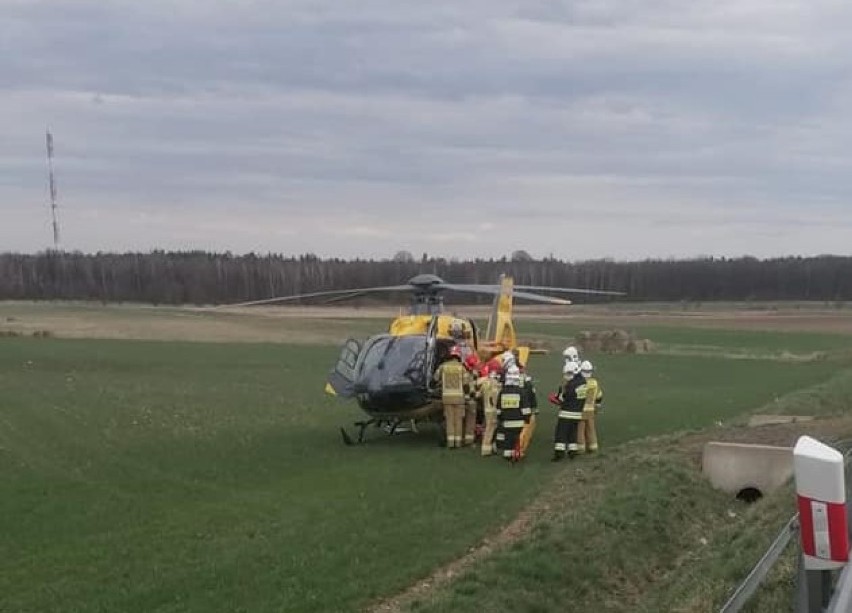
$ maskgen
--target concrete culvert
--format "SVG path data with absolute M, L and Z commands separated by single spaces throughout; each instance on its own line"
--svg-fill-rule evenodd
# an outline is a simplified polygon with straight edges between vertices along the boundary
M 737 499 L 746 503 L 749 504 L 753 503 L 760 499 L 763 495 L 761 491 L 754 487 L 747 487 L 740 490 L 736 495 Z
M 705 443 L 702 460 L 702 470 L 715 488 L 735 495 L 738 499 L 745 500 L 744 496 L 746 491 L 755 490 L 761 496 L 766 493 L 771 493 L 786 483 L 793 475 L 793 459 L 792 448 L 736 443 L 714 442 Z

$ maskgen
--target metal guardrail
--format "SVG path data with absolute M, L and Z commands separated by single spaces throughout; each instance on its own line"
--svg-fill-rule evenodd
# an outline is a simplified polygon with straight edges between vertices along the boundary
M 798 514 L 794 514 L 783 528 L 760 560 L 726 603 L 720 610 L 720 613 L 738 613 L 757 590 L 792 539 L 794 535 L 798 535 L 799 526 L 798 519 Z
M 848 563 L 834 582 L 835 571 L 805 571 L 802 555 L 800 550 L 794 602 L 794 612 L 799 613 L 852 613 L 852 562 Z M 758 589 L 791 540 L 794 534 L 799 535 L 798 512 L 788 522 L 749 574 L 721 609 L 719 613 L 738 613 Z M 852 534 L 852 452 L 852 440 L 843 440 L 834 444 L 842 450 L 845 457 L 847 496 L 847 525 Z
M 834 594 L 826 611 L 828 613 L 848 613 L 852 612 L 852 564 L 846 564 L 837 581 Z

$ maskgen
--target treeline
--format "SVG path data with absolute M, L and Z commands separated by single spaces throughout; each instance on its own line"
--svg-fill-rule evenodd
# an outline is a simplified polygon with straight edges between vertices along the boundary
M 852 257 L 833 256 L 776 258 L 762 260 L 749 257 L 619 262 L 610 260 L 568 262 L 552 259 L 539 260 L 526 257 L 465 261 L 426 257 L 416 260 L 406 253 L 389 260 L 362 260 L 322 259 L 313 255 L 293 256 L 194 252 L 108 253 L 87 254 L 50 251 L 36 254 L 0 253 L 0 299 L 71 300 L 96 300 L 106 302 L 143 302 L 157 304 L 221 304 L 327 290 L 401 284 L 418 273 L 433 273 L 453 283 L 495 283 L 500 273 L 512 274 L 518 284 L 555 286 L 624 291 L 632 301 L 797 300 L 844 301 L 852 299 Z M 400 296 L 386 298 L 399 304 Z M 576 302 L 592 299 L 574 296 Z

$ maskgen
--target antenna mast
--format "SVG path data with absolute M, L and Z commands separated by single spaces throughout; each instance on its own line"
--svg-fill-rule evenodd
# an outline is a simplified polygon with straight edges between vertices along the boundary
M 46 134 L 47 160 L 48 165 L 49 181 L 50 203 L 52 218 L 52 222 L 54 249 L 58 251 L 60 237 L 57 216 L 57 191 L 54 174 L 53 163 L 53 154 L 54 150 L 53 143 L 53 137 L 48 127 Z

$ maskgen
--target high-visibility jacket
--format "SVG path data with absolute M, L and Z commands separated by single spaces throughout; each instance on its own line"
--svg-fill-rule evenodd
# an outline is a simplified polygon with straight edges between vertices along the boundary
M 594 411 L 597 406 L 602 402 L 603 393 L 598 381 L 592 376 L 585 380 L 585 384 L 580 386 L 577 391 L 578 395 L 583 401 L 583 411 Z
M 483 410 L 489 413 L 496 413 L 497 408 L 496 406 L 497 396 L 499 392 L 499 383 L 493 378 L 489 376 L 484 376 L 476 380 L 476 397 L 481 398 Z
M 441 381 L 442 399 L 464 401 L 466 390 L 469 389 L 469 374 L 460 361 L 454 359 L 450 359 L 439 366 L 435 373 L 435 380 Z

